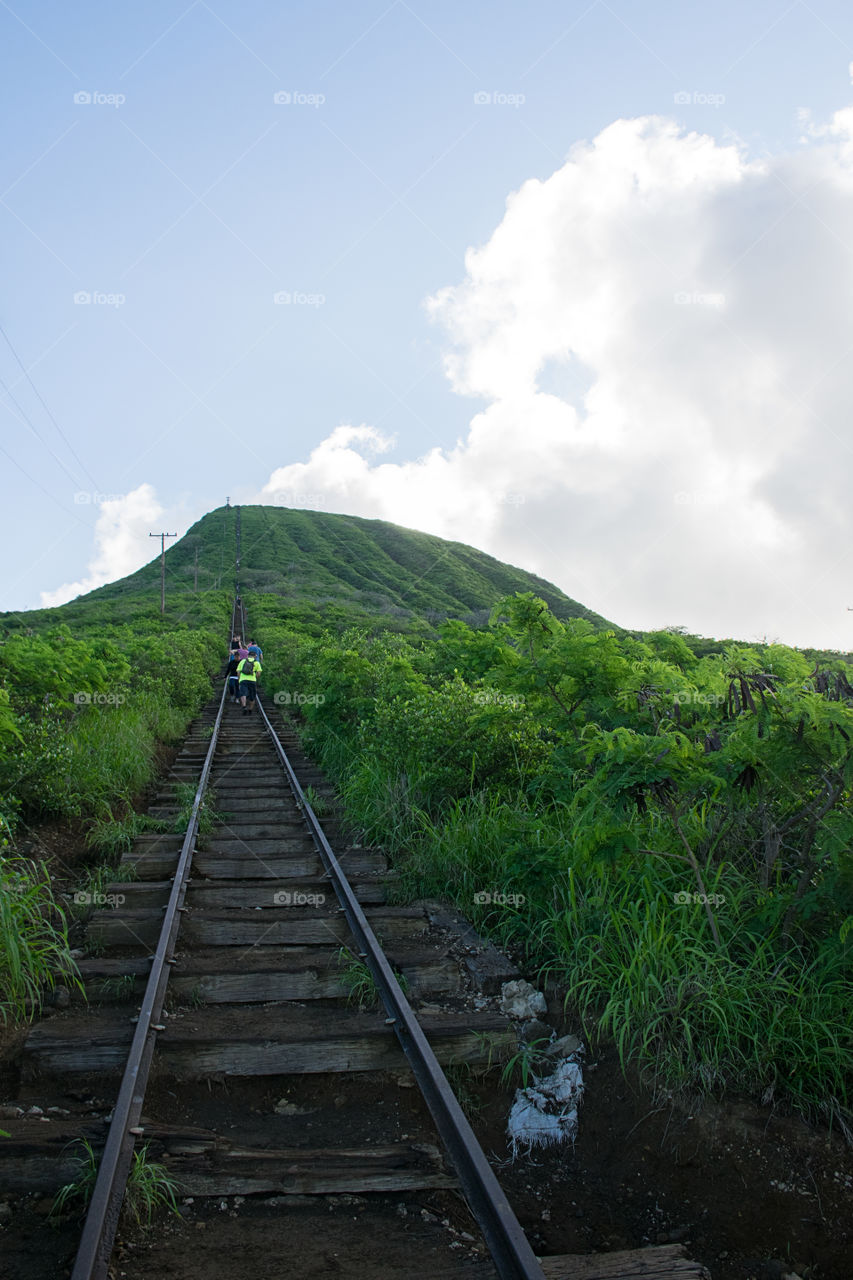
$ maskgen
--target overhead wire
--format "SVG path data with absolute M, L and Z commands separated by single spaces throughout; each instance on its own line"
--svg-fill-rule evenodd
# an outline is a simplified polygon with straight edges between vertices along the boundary
M 0 324 L 0 333 L 9 349 L 32 390 L 56 430 L 84 475 L 89 479 L 97 491 L 97 482 L 84 462 L 78 456 L 77 452 L 59 424 L 47 403 L 33 381 L 26 366 L 15 348 L 11 338 L 4 328 L 3 324 Z M 6 394 L 17 407 L 20 414 L 38 440 L 44 445 L 54 459 L 75 484 L 80 484 L 76 476 L 71 476 L 68 468 L 58 455 L 54 451 L 34 426 L 10 388 L 0 379 L 1 384 Z
M 56 496 L 51 493 L 34 477 L 6 450 L 4 446 L 0 444 L 0 450 L 27 479 L 38 488 L 63 511 L 91 530 L 93 527 L 91 523 L 80 516 L 70 508 L 65 506 Z

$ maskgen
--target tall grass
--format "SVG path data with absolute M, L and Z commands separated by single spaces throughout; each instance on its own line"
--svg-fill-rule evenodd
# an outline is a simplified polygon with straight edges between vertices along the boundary
M 124 854 L 130 852 L 134 841 L 143 832 L 153 830 L 162 830 L 168 825 L 164 820 L 131 810 L 120 818 L 115 817 L 110 806 L 105 804 L 103 812 L 92 822 L 86 836 L 86 845 L 104 856 L 108 863 L 113 864 Z
M 45 992 L 54 988 L 58 979 L 69 980 L 80 986 L 75 965 L 70 955 L 65 918 L 55 900 L 48 871 L 44 864 L 20 858 L 0 858 L 0 1017 L 4 1021 L 28 1017 L 41 1007 Z
M 685 871 L 668 861 L 636 856 L 609 865 L 576 854 L 563 810 L 538 811 L 522 796 L 514 803 L 480 793 L 451 804 L 439 821 L 416 813 L 419 835 L 400 864 L 400 896 L 441 895 L 451 898 L 486 933 L 523 954 L 530 965 L 562 986 L 587 1035 L 612 1038 L 623 1062 L 637 1065 L 657 1089 L 719 1092 L 727 1088 L 785 1102 L 804 1113 L 850 1128 L 850 1071 L 853 1060 L 853 1027 L 849 1018 L 850 974 L 843 947 L 810 953 L 781 947 L 778 927 L 768 929 L 755 887 L 729 863 L 708 874 L 708 891 L 725 899 L 714 909 L 722 946 L 713 943 L 702 904 L 681 904 L 676 897 L 685 887 Z
M 136 1226 L 149 1226 L 156 1210 L 164 1207 L 177 1214 L 177 1198 L 179 1184 L 172 1179 L 164 1166 L 152 1160 L 149 1155 L 149 1144 L 145 1144 L 141 1149 L 134 1151 L 121 1212 L 125 1221 L 132 1219 Z M 81 1212 L 88 1206 L 96 1184 L 100 1161 L 89 1142 L 81 1139 L 78 1150 L 72 1157 L 78 1167 L 75 1179 L 59 1188 L 48 1217 L 56 1221 L 75 1202 L 80 1202 Z
M 99 805 L 109 804 L 118 798 L 127 799 L 150 783 L 156 771 L 155 751 L 158 741 L 172 742 L 180 739 L 190 718 L 189 712 L 165 704 L 155 692 L 147 691 L 133 696 L 132 703 L 118 707 L 94 707 L 79 717 L 68 737 L 70 751 L 66 769 L 67 795 L 74 798 L 77 811 L 91 811 Z

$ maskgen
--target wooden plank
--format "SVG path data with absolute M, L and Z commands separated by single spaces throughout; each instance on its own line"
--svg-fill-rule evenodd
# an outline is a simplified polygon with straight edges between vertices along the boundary
M 223 836 L 212 836 L 199 842 L 199 848 L 208 853 L 237 854 L 243 853 L 260 858 L 272 855 L 280 856 L 287 853 L 306 853 L 312 851 L 314 847 L 311 838 L 307 834 L 303 836 L 285 836 L 273 838 L 247 838 Z
M 323 968 L 308 965 L 301 968 L 274 972 L 230 972 L 203 974 L 181 974 L 172 978 L 169 989 L 179 996 L 188 997 L 206 1003 L 235 1003 L 346 998 L 347 989 L 337 968 Z M 452 958 L 445 958 L 434 962 L 416 966 L 401 966 L 411 996 L 458 993 L 462 981 L 458 966 Z
M 701 1263 L 694 1262 L 686 1258 L 684 1248 L 680 1243 L 661 1246 L 651 1246 L 645 1249 L 590 1255 L 564 1255 L 539 1258 L 546 1280 L 711 1280 L 710 1274 Z
M 430 1144 L 400 1144 L 352 1149 L 257 1149 L 216 1142 L 174 1140 L 167 1136 L 163 1144 L 170 1174 L 177 1179 L 184 1193 L 203 1197 L 231 1194 L 314 1194 L 380 1192 L 458 1187 L 457 1179 L 447 1172 L 438 1149 Z M 146 1136 L 158 1137 L 157 1131 L 146 1126 Z
M 244 821 L 239 815 L 231 815 L 218 825 L 208 838 L 200 839 L 199 843 L 210 847 L 210 841 L 239 840 L 252 844 L 258 840 L 290 841 L 312 839 L 303 821 L 296 819 L 291 820 L 272 818 L 268 820 L 254 819 L 249 814 Z
M 295 882 L 293 878 L 275 880 L 265 877 L 254 880 L 242 879 L 236 884 L 227 881 L 205 882 L 197 879 L 187 890 L 187 905 L 194 909 L 205 910 L 268 907 L 287 903 L 280 895 L 323 895 L 331 905 L 338 906 L 328 882 L 304 875 Z M 171 890 L 171 881 L 140 880 L 133 882 L 116 882 L 105 885 L 105 894 L 122 894 L 129 909 L 165 907 Z M 350 882 L 360 902 L 366 904 L 382 904 L 387 898 L 381 878 L 363 879 L 352 878 Z
M 198 1197 L 246 1196 L 263 1194 L 302 1195 L 340 1193 L 392 1193 L 439 1189 L 451 1190 L 458 1189 L 458 1181 L 449 1174 L 417 1169 L 382 1172 L 374 1170 L 352 1171 L 334 1176 L 320 1170 L 297 1177 L 293 1174 L 280 1176 L 242 1175 L 229 1171 L 207 1174 L 189 1172 L 176 1162 L 169 1162 L 169 1173 L 179 1184 L 182 1194 Z
M 251 878 L 273 878 L 288 879 L 304 876 L 322 875 L 323 867 L 320 858 L 315 852 L 295 853 L 286 858 L 273 856 L 264 857 L 260 863 L 257 857 L 247 855 L 246 851 L 222 856 L 199 851 L 193 858 L 193 873 L 212 879 L 246 878 L 249 872 L 249 863 L 252 863 Z M 346 850 L 337 856 L 348 877 L 353 879 L 366 874 L 378 874 L 386 871 L 387 861 L 381 853 L 371 850 Z
M 73 1158 L 76 1151 L 71 1149 L 53 1154 L 18 1154 L 10 1150 L 10 1144 L 5 1141 L 0 1162 L 0 1194 L 11 1194 L 16 1196 L 32 1193 L 50 1194 L 79 1176 L 80 1170 L 79 1162 Z
M 244 848 L 226 856 L 199 851 L 193 857 L 192 874 L 211 879 L 290 879 L 322 875 L 323 866 L 317 853 L 306 851 L 282 856 L 266 856 L 259 858 L 248 854 Z M 174 852 L 137 855 L 128 855 L 122 862 L 134 865 L 137 876 L 143 879 L 161 879 L 173 873 L 176 867 L 179 851 L 177 847 Z M 339 858 L 350 877 L 385 871 L 386 863 L 382 855 L 374 852 L 355 851 Z
M 366 1072 L 399 1070 L 405 1066 L 405 1060 L 395 1037 L 382 1040 L 353 1040 L 327 1041 L 320 1047 L 315 1043 L 298 1044 L 274 1042 L 199 1046 L 163 1046 L 162 1065 L 181 1077 L 196 1078 L 220 1075 L 249 1076 Z M 504 1043 L 495 1042 L 490 1053 L 475 1033 L 436 1036 L 430 1043 L 440 1064 L 481 1064 L 506 1059 L 517 1047 L 516 1032 L 504 1033 Z
M 345 918 L 337 914 L 321 914 L 321 909 L 272 907 L 266 910 L 212 913 L 189 910 L 182 919 L 181 939 L 182 945 L 219 946 L 267 946 L 315 944 L 328 945 L 330 941 L 347 942 L 351 936 Z M 88 923 L 88 936 L 100 945 L 111 947 L 156 947 L 162 921 L 162 912 L 154 910 L 122 910 L 95 911 Z M 425 931 L 426 921 L 422 913 L 405 908 L 379 907 L 366 911 L 373 927 L 385 939 L 417 936 Z
M 161 1067 L 182 1076 L 299 1074 L 400 1069 L 406 1063 L 394 1032 L 384 1024 L 384 1016 L 330 1006 L 304 1007 L 284 1004 L 261 1006 L 213 1006 L 172 1018 L 158 1037 L 157 1052 Z M 23 1049 L 26 1070 L 86 1073 L 121 1069 L 134 1029 L 129 1019 L 104 1010 L 58 1016 L 32 1028 Z M 480 1063 L 503 1058 L 517 1048 L 516 1033 L 502 1017 L 482 1013 L 425 1015 L 421 1024 L 440 1062 Z
M 304 827 L 304 820 L 293 800 L 280 796 L 254 795 L 227 792 L 217 793 L 215 803 L 216 811 L 229 821 L 236 819 L 243 821 L 257 820 L 259 814 L 263 818 L 274 818 L 276 821 Z

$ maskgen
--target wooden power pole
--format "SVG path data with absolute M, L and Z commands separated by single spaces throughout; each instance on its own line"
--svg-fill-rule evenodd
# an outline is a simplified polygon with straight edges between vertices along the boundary
M 162 533 L 148 533 L 152 537 L 159 537 L 161 541 L 161 617 L 165 612 L 165 537 L 178 537 L 177 533 Z

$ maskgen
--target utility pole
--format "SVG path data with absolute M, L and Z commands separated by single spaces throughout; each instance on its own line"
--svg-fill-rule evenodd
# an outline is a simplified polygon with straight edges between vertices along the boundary
M 149 533 L 149 537 L 159 537 L 161 541 L 161 617 L 165 612 L 165 537 L 177 538 L 177 533 L 162 533 Z

